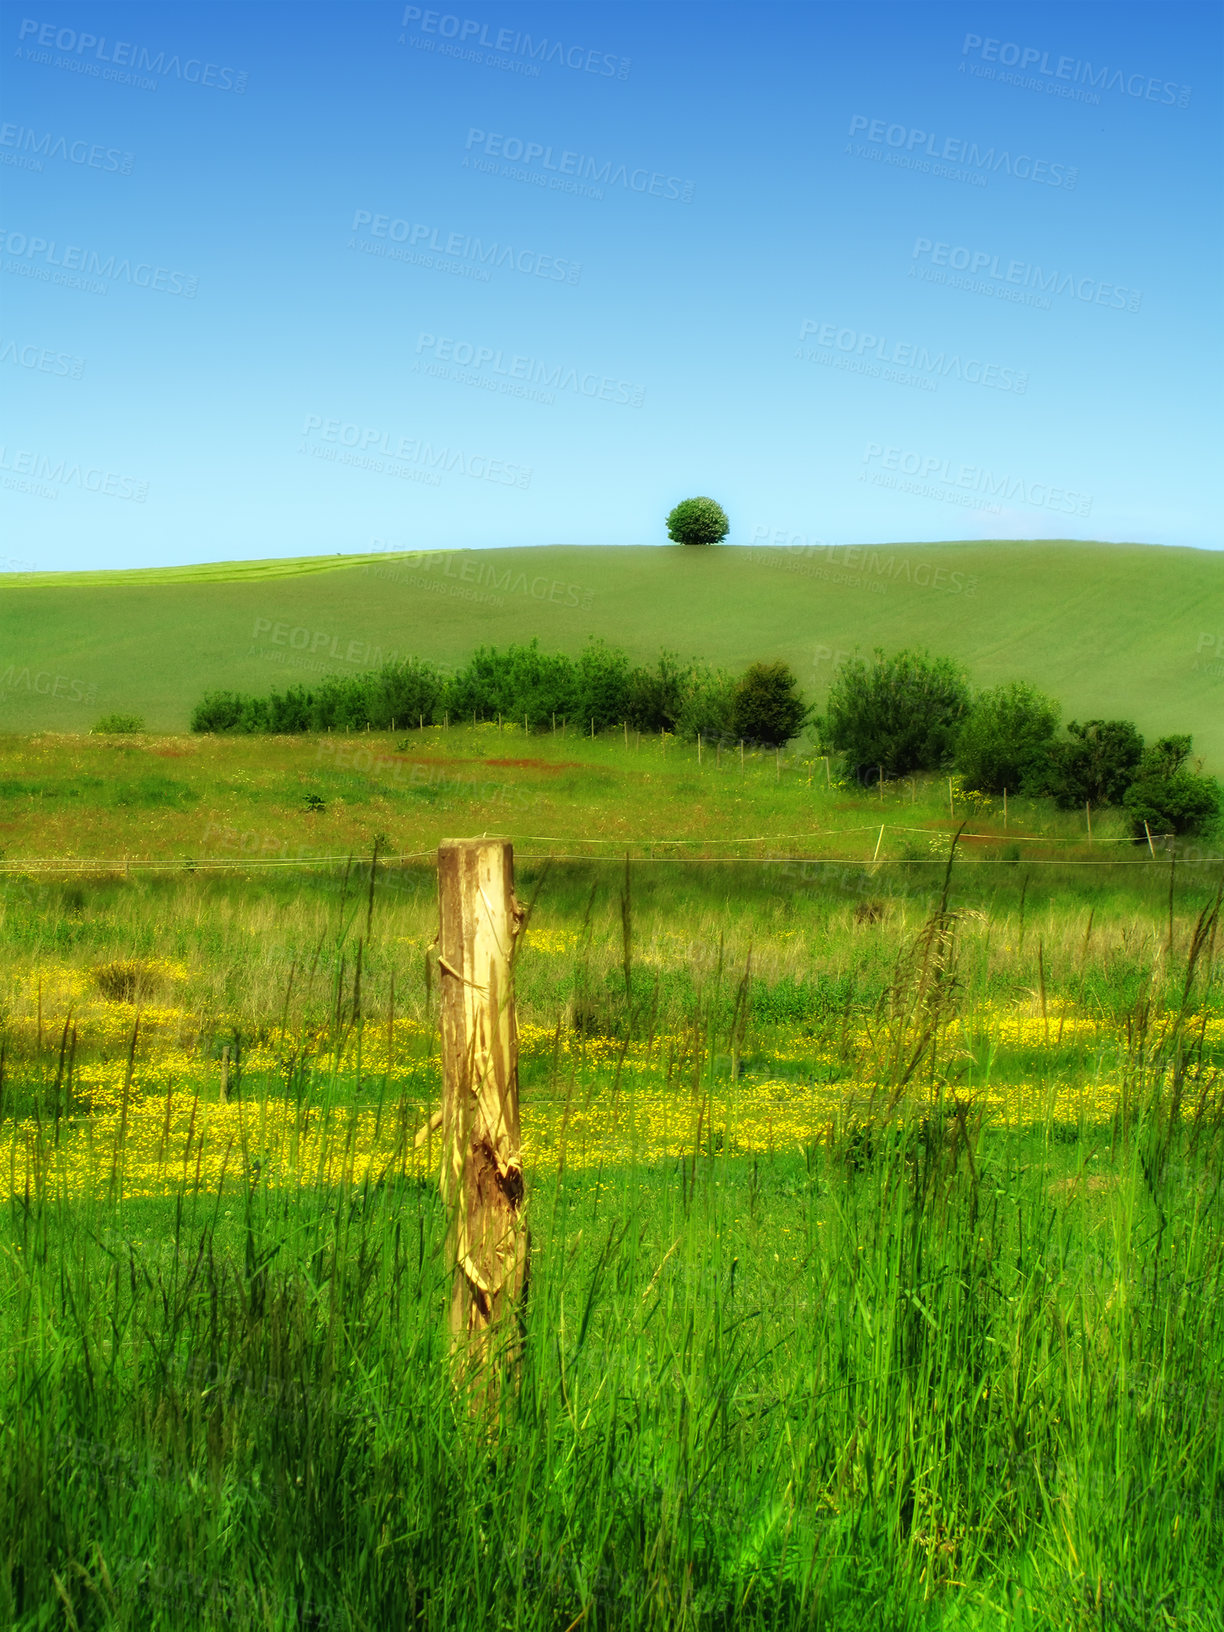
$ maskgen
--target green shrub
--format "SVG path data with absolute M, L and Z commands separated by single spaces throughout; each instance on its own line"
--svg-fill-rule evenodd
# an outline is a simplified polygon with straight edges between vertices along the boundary
M 732 732 L 739 740 L 771 747 L 781 746 L 800 733 L 807 716 L 807 710 L 799 695 L 797 678 L 785 662 L 760 663 L 752 663 L 735 686 L 732 708 Z
M 954 763 L 967 787 L 999 795 L 1005 788 L 1014 793 L 1029 789 L 1044 776 L 1061 715 L 1060 705 L 1021 680 L 991 688 L 976 696 L 957 733 Z
M 113 713 L 104 716 L 98 720 L 92 728 L 91 734 L 132 734 L 144 732 L 144 721 L 139 715 L 120 713 Z
M 693 683 L 694 665 L 684 664 L 672 653 L 665 651 L 660 654 L 654 667 L 635 667 L 629 676 L 628 723 L 637 730 L 654 733 L 663 731 L 676 732 L 688 693 Z
M 541 651 L 537 638 L 526 645 L 513 645 L 503 650 L 481 647 L 455 676 L 448 693 L 449 710 L 455 719 L 504 719 L 527 723 L 530 730 L 549 730 L 553 719 L 564 720 L 579 730 L 605 731 L 627 723 L 640 730 L 673 729 L 692 672 L 664 653 L 655 669 L 633 668 L 625 653 L 593 638 L 577 659 Z
M 219 733 L 238 730 L 247 699 L 235 692 L 226 690 L 207 692 L 193 710 L 190 722 L 191 731 L 197 733 Z
M 429 726 L 440 722 L 448 702 L 448 679 L 441 669 L 425 660 L 413 658 L 396 665 L 388 665 L 376 671 L 368 680 L 366 694 L 370 722 L 377 730 L 390 728 L 392 723 Z
M 440 719 L 447 702 L 447 681 L 439 669 L 425 661 L 413 659 L 359 675 L 326 677 L 317 688 L 293 687 L 261 698 L 225 690 L 207 693 L 191 716 L 191 731 L 199 733 L 288 734 L 315 731 L 373 728 L 386 730 L 394 725 L 434 724 Z
M 627 723 L 632 693 L 631 667 L 626 654 L 593 638 L 580 656 L 575 667 L 576 687 L 574 705 L 576 719 L 589 725 L 593 720 L 596 732 Z
M 1121 804 L 1126 791 L 1137 775 L 1144 748 L 1143 739 L 1132 722 L 1123 720 L 1091 720 L 1082 724 L 1072 721 L 1068 726 L 1068 737 L 1051 745 L 1046 770 L 1040 778 L 1037 790 L 1051 795 L 1062 809 Z
M 1137 836 L 1144 833 L 1144 824 L 1152 833 L 1201 834 L 1213 827 L 1220 814 L 1221 798 L 1219 786 L 1214 780 L 1196 775 L 1184 768 L 1193 742 L 1189 735 L 1176 735 L 1160 739 L 1145 750 L 1140 761 L 1136 778 L 1125 791 L 1122 802 L 1130 817 Z
M 721 542 L 729 532 L 729 521 L 722 507 L 708 497 L 700 496 L 682 501 L 673 508 L 666 519 L 668 536 L 672 541 L 685 545 L 709 545 Z
M 933 658 L 925 652 L 905 650 L 888 657 L 878 648 L 873 663 L 854 657 L 838 668 L 831 685 L 824 717 L 818 724 L 822 737 L 844 757 L 848 769 L 862 781 L 881 768 L 884 777 L 896 777 L 917 771 L 942 769 L 950 765 L 958 731 L 970 705 L 966 677 L 958 664 L 947 658 Z
M 733 677 L 721 671 L 702 666 L 691 671 L 686 691 L 676 724 L 676 734 L 690 741 L 696 740 L 699 735 L 705 740 L 722 739 L 733 740 L 732 726 L 736 683 Z

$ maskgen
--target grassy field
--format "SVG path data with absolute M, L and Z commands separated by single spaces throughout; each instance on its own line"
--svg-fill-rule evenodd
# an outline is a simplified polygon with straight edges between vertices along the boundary
M 775 656 L 792 662 L 810 699 L 820 701 L 841 653 L 917 643 L 962 659 L 977 684 L 1028 677 L 1061 699 L 1068 717 L 1131 716 L 1147 734 L 1189 730 L 1211 769 L 1224 768 L 1224 553 L 1055 541 L 888 545 L 852 550 L 758 547 L 585 549 L 568 547 L 236 563 L 129 573 L 6 575 L 0 605 L 0 731 L 85 730 L 104 712 L 137 712 L 155 730 L 182 731 L 198 695 L 212 686 L 254 690 L 360 668 L 394 652 L 458 663 L 480 642 L 504 643 L 538 634 L 547 647 L 576 652 L 592 632 L 647 658 L 664 646 L 732 667 Z
M 1186 866 L 1169 918 L 1169 867 L 954 866 L 943 911 L 945 869 L 764 870 L 753 864 L 524 864 L 518 884 L 535 902 L 519 970 L 524 1138 L 534 1255 L 521 1384 L 495 1434 L 474 1427 L 444 1365 L 445 1265 L 431 1146 L 413 1143 L 439 1094 L 429 875 L 338 869 L 294 874 L 8 875 L 3 908 L 2 1291 L 0 1620 L 15 1627 L 534 1628 L 1216 1628 L 1224 1550 L 1224 1102 L 1224 1000 L 1212 910 L 1220 866 Z
M 838 781 L 835 767 L 800 750 L 780 754 L 694 746 L 666 737 L 609 734 L 593 739 L 561 730 L 531 737 L 507 722 L 412 731 L 261 738 L 41 734 L 35 738 L 0 737 L 0 862 L 60 857 L 196 862 L 206 859 L 288 862 L 318 856 L 368 856 L 376 837 L 384 854 L 428 856 L 444 836 L 487 831 L 512 837 L 523 853 L 678 853 L 714 856 L 867 856 L 934 866 L 946 852 L 949 831 L 968 822 L 965 849 L 1004 859 L 1115 855 L 1137 861 L 1121 812 L 1094 813 L 1091 848 L 1084 814 L 1058 812 L 1046 801 L 991 799 L 938 776 L 905 779 L 868 792 Z
M 805 754 L 712 753 L 654 737 L 535 735 L 506 725 L 274 739 L 41 734 L 0 736 L 0 1624 L 21 1630 L 356 1632 L 392 1626 L 508 1632 L 730 1632 L 737 1628 L 909 1632 L 1219 1632 L 1224 1606 L 1224 972 L 1218 924 L 1224 862 L 1214 844 L 1134 845 L 1120 817 L 999 803 L 930 777 L 863 791 Z M 518 1380 L 495 1424 L 474 1419 L 447 1366 L 445 1225 L 428 1122 L 440 1095 L 434 850 L 441 837 L 485 831 L 512 836 L 529 922 L 516 969 L 525 1178 L 533 1257 Z M 354 568 L 269 579 L 166 575 L 121 597 L 333 591 Z M 125 625 L 93 607 L 76 619 L 119 645 Z M 808 583 L 780 567 L 755 566 L 745 582 Z M 155 636 L 127 624 L 133 675 Z M 741 568 L 718 563 L 729 605 Z

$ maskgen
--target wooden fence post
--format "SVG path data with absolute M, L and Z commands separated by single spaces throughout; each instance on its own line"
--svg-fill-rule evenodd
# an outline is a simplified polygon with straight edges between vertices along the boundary
M 520 1148 L 513 954 L 525 913 L 514 895 L 512 844 L 505 840 L 444 840 L 438 850 L 439 906 L 439 964 L 443 1077 L 441 1190 L 450 1211 L 449 1256 L 453 1271 L 450 1323 L 452 1352 L 474 1382 L 490 1363 L 516 1362 L 519 1348 L 519 1307 L 526 1290 L 530 1242 L 523 1219 L 524 1193 Z M 497 1374 L 490 1369 L 473 1394 L 473 1406 L 497 1404 Z

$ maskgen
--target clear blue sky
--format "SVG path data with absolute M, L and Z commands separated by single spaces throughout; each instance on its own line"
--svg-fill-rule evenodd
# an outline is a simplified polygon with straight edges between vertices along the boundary
M 19 0 L 2 21 L 3 502 L 7 518 L 0 567 L 104 567 L 394 548 L 665 541 L 661 518 L 679 497 L 708 492 L 729 511 L 732 542 L 1065 537 L 1219 546 L 1221 8 L 1204 4 L 484 5 L 91 5 Z

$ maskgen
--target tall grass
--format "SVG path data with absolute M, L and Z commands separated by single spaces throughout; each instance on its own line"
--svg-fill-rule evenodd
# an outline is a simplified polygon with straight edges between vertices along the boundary
M 537 970 L 523 957 L 523 1000 L 538 1019 L 585 995 L 622 1036 L 594 1072 L 631 1097 L 625 1047 L 665 1022 L 691 1039 L 665 1068 L 684 1149 L 664 1159 L 646 1145 L 616 1163 L 569 1160 L 569 1141 L 527 1175 L 534 1253 L 520 1373 L 496 1423 L 474 1422 L 447 1365 L 445 1222 L 433 1183 L 404 1176 L 272 1189 L 240 1152 L 216 1189 L 185 1175 L 168 1199 L 131 1199 L 117 1182 L 72 1201 L 37 1183 L 15 1193 L 0 1228 L 0 1622 L 16 1627 L 519 1628 L 1218 1627 L 1224 1558 L 1224 1104 L 1204 1021 L 1218 1003 L 1217 901 L 1179 912 L 1101 892 L 1091 927 L 1030 891 L 1023 960 L 1016 899 L 965 909 L 945 894 L 856 921 L 853 901 L 794 898 L 789 915 L 724 869 L 703 896 L 687 874 L 687 951 L 676 964 L 678 885 L 551 875 L 536 906 Z M 412 960 L 395 999 L 425 1014 L 425 902 L 370 899 L 353 877 L 340 897 L 262 903 L 197 880 L 83 888 L 76 937 L 56 938 L 57 885 L 9 924 L 24 956 L 176 955 L 211 934 L 190 976 L 202 1017 L 237 996 L 281 1034 L 312 1015 L 330 1026 L 313 1084 L 301 1078 L 302 1114 L 330 1116 L 341 1144 L 355 1091 L 397 1115 L 388 1077 L 357 1088 L 338 1066 L 342 1038 L 381 1023 L 396 959 Z M 999 944 L 1011 948 L 1010 990 L 1032 977 L 1031 1010 L 1086 994 L 1093 971 L 1114 1002 L 1125 1091 L 1112 1123 L 1070 1126 L 1052 1111 L 1024 1130 L 985 1118 L 939 1023 L 953 1011 L 969 1026 L 994 989 Z M 879 1096 L 799 1151 L 734 1154 L 739 1073 L 771 1033 L 843 1028 L 849 990 L 871 1033 Z M 593 1079 L 580 1050 L 555 1048 L 523 1099 L 564 1105 L 563 1128 L 577 1129 Z M 55 1090 L 60 1032 L 39 1044 L 10 1013 L 10 1065 Z M 1044 1046 L 1051 1089 L 1062 1066 L 1053 1032 Z

